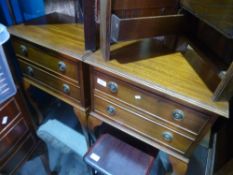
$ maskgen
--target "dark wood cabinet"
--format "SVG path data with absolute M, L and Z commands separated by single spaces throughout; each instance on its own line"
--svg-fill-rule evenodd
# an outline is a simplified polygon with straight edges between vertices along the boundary
M 35 135 L 35 130 L 32 124 L 30 116 L 25 105 L 24 99 L 19 92 L 16 95 L 0 105 L 0 146 L 0 172 L 4 174 L 15 174 L 18 168 L 28 159 L 35 149 L 38 141 Z

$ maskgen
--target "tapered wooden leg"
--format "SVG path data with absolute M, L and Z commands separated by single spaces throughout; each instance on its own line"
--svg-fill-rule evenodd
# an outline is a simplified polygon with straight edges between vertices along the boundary
M 77 118 L 78 118 L 82 128 L 83 133 L 86 139 L 87 145 L 90 146 L 90 141 L 89 137 L 87 124 L 88 118 L 88 109 L 80 108 L 76 108 L 74 107 L 73 109 L 75 113 Z
M 38 105 L 37 104 L 31 97 L 30 92 L 29 94 L 29 89 L 31 86 L 31 84 L 24 80 L 23 83 L 23 87 L 26 97 L 30 103 L 34 110 L 37 116 L 38 121 L 38 125 L 42 123 L 44 117 L 43 116 L 39 109 Z
M 88 117 L 88 130 L 91 138 L 90 139 L 91 143 L 95 143 L 96 139 L 95 133 L 94 132 L 97 127 L 103 124 L 103 122 L 96 118 L 89 116 Z

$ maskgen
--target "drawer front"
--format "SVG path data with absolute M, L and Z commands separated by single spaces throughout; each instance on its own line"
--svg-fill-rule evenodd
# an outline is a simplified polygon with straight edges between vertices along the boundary
M 0 108 L 0 135 L 12 122 L 13 121 L 19 116 L 20 112 L 21 113 L 16 101 L 14 100 L 16 99 L 12 99 L 1 107 Z
M 95 72 L 94 79 L 94 88 L 126 102 L 128 104 L 140 109 L 141 110 L 146 112 L 153 116 L 161 119 L 176 127 L 182 128 L 191 132 L 196 135 L 200 133 L 202 129 L 208 122 L 209 118 L 201 113 L 198 112 L 177 103 L 171 101 L 159 96 L 143 90 L 124 82 L 98 72 Z
M 177 133 L 172 131 L 168 128 L 163 126 L 158 123 L 154 123 L 153 121 L 150 121 L 142 116 L 137 115 L 137 114 L 125 109 L 120 105 L 115 104 L 102 98 L 103 97 L 95 96 L 94 99 L 94 110 L 95 112 L 112 120 L 117 123 L 129 128 L 140 134 L 153 140 L 156 142 L 160 143 L 160 144 L 170 148 L 183 154 L 188 150 L 193 141 Z
M 35 147 L 36 143 L 36 139 L 35 139 L 34 135 L 30 134 L 28 134 L 23 141 L 18 146 L 16 151 L 13 156 L 12 156 L 6 161 L 1 164 L 0 165 L 0 171 L 4 174 L 9 174 L 7 175 L 15 174 L 17 170 L 22 164 L 25 160 L 31 153 Z
M 11 127 L 7 133 L 2 136 L 1 135 L 0 142 L 0 162 L 8 155 L 11 153 L 12 148 L 14 148 L 19 142 L 24 136 L 29 129 L 26 124 L 22 117 L 15 125 Z
M 71 83 L 63 80 L 57 77 L 52 75 L 45 71 L 41 69 L 36 66 L 30 64 L 24 61 L 20 60 L 19 61 L 21 70 L 25 76 L 49 88 L 56 91 L 56 93 L 59 93 L 63 95 L 66 95 L 71 98 L 79 102 L 80 102 L 80 89 L 78 86 L 74 85 Z
M 52 53 L 45 53 L 45 51 L 39 48 L 37 48 L 27 43 L 23 42 L 14 41 L 13 44 L 15 51 L 18 56 L 21 56 L 29 60 L 35 64 L 37 64 L 53 71 L 61 75 L 63 75 L 74 80 L 74 81 L 79 82 L 79 73 L 78 68 L 79 70 L 79 64 L 75 62 L 70 61 L 66 59 L 61 58 L 51 54 Z

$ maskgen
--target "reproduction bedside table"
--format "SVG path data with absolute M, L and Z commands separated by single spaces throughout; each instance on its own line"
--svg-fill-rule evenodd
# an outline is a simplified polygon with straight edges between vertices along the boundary
M 172 53 L 159 41 L 146 39 L 142 41 L 135 41 L 116 44 L 111 47 L 111 51 L 112 59 L 107 62 L 104 61 L 99 51 L 90 54 L 82 60 L 91 65 L 90 71 L 91 77 L 91 111 L 88 120 L 88 126 L 91 133 L 93 133 L 93 129 L 104 122 L 123 131 L 148 144 L 168 154 L 168 157 L 173 167 L 173 171 L 177 174 L 185 174 L 190 156 L 193 150 L 209 130 L 219 116 L 228 118 L 228 102 L 213 102 L 212 98 L 213 94 L 208 88 L 185 58 L 180 52 Z
M 75 24 L 71 17 L 55 13 L 47 16 L 36 19 L 25 24 L 17 25 L 9 28 L 9 32 L 11 33 L 13 45 L 16 55 L 23 77 L 24 88 L 26 92 L 30 86 L 34 86 L 63 101 L 71 105 L 80 121 L 83 128 L 85 127 L 83 124 L 89 108 L 89 100 L 88 96 L 89 94 L 88 75 L 88 67 L 81 61 L 82 57 L 85 52 L 84 45 L 84 35 L 83 26 L 80 24 Z M 34 104 L 32 99 L 30 103 Z M 83 134 L 87 137 L 87 133 Z

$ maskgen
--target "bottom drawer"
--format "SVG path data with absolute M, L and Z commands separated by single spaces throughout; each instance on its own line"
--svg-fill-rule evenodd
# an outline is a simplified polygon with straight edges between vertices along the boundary
M 13 125 L 9 131 L 3 136 L 0 139 L 0 164 L 4 160 L 6 156 L 10 154 L 13 148 L 18 146 L 18 144 L 20 141 L 28 131 L 29 129 L 23 118 L 21 118 L 17 123 Z
M 18 146 L 18 148 L 14 154 L 6 161 L 2 164 L 1 164 L 0 168 L 0 172 L 4 174 L 10 175 L 15 173 L 16 171 L 26 158 L 29 156 L 33 149 L 36 143 L 35 137 L 33 135 L 29 134 L 25 139 L 23 143 L 22 144 Z
M 193 141 L 178 133 L 173 131 L 168 128 L 163 126 L 158 123 L 155 123 L 135 113 L 123 108 L 121 105 L 115 104 L 109 101 L 104 99 L 101 97 L 95 96 L 94 99 L 94 111 L 99 114 L 104 116 L 124 126 L 129 128 L 142 135 L 151 139 L 160 144 L 170 148 L 180 153 L 185 154 L 193 142 Z
M 81 97 L 80 92 L 80 88 L 78 85 L 74 85 L 69 82 L 63 80 L 41 69 L 36 66 L 30 64 L 24 61 L 20 60 L 19 59 L 20 66 L 23 73 L 26 76 L 33 80 L 38 81 L 44 86 L 51 89 L 57 93 L 64 95 L 66 95 L 76 101 L 80 102 Z

